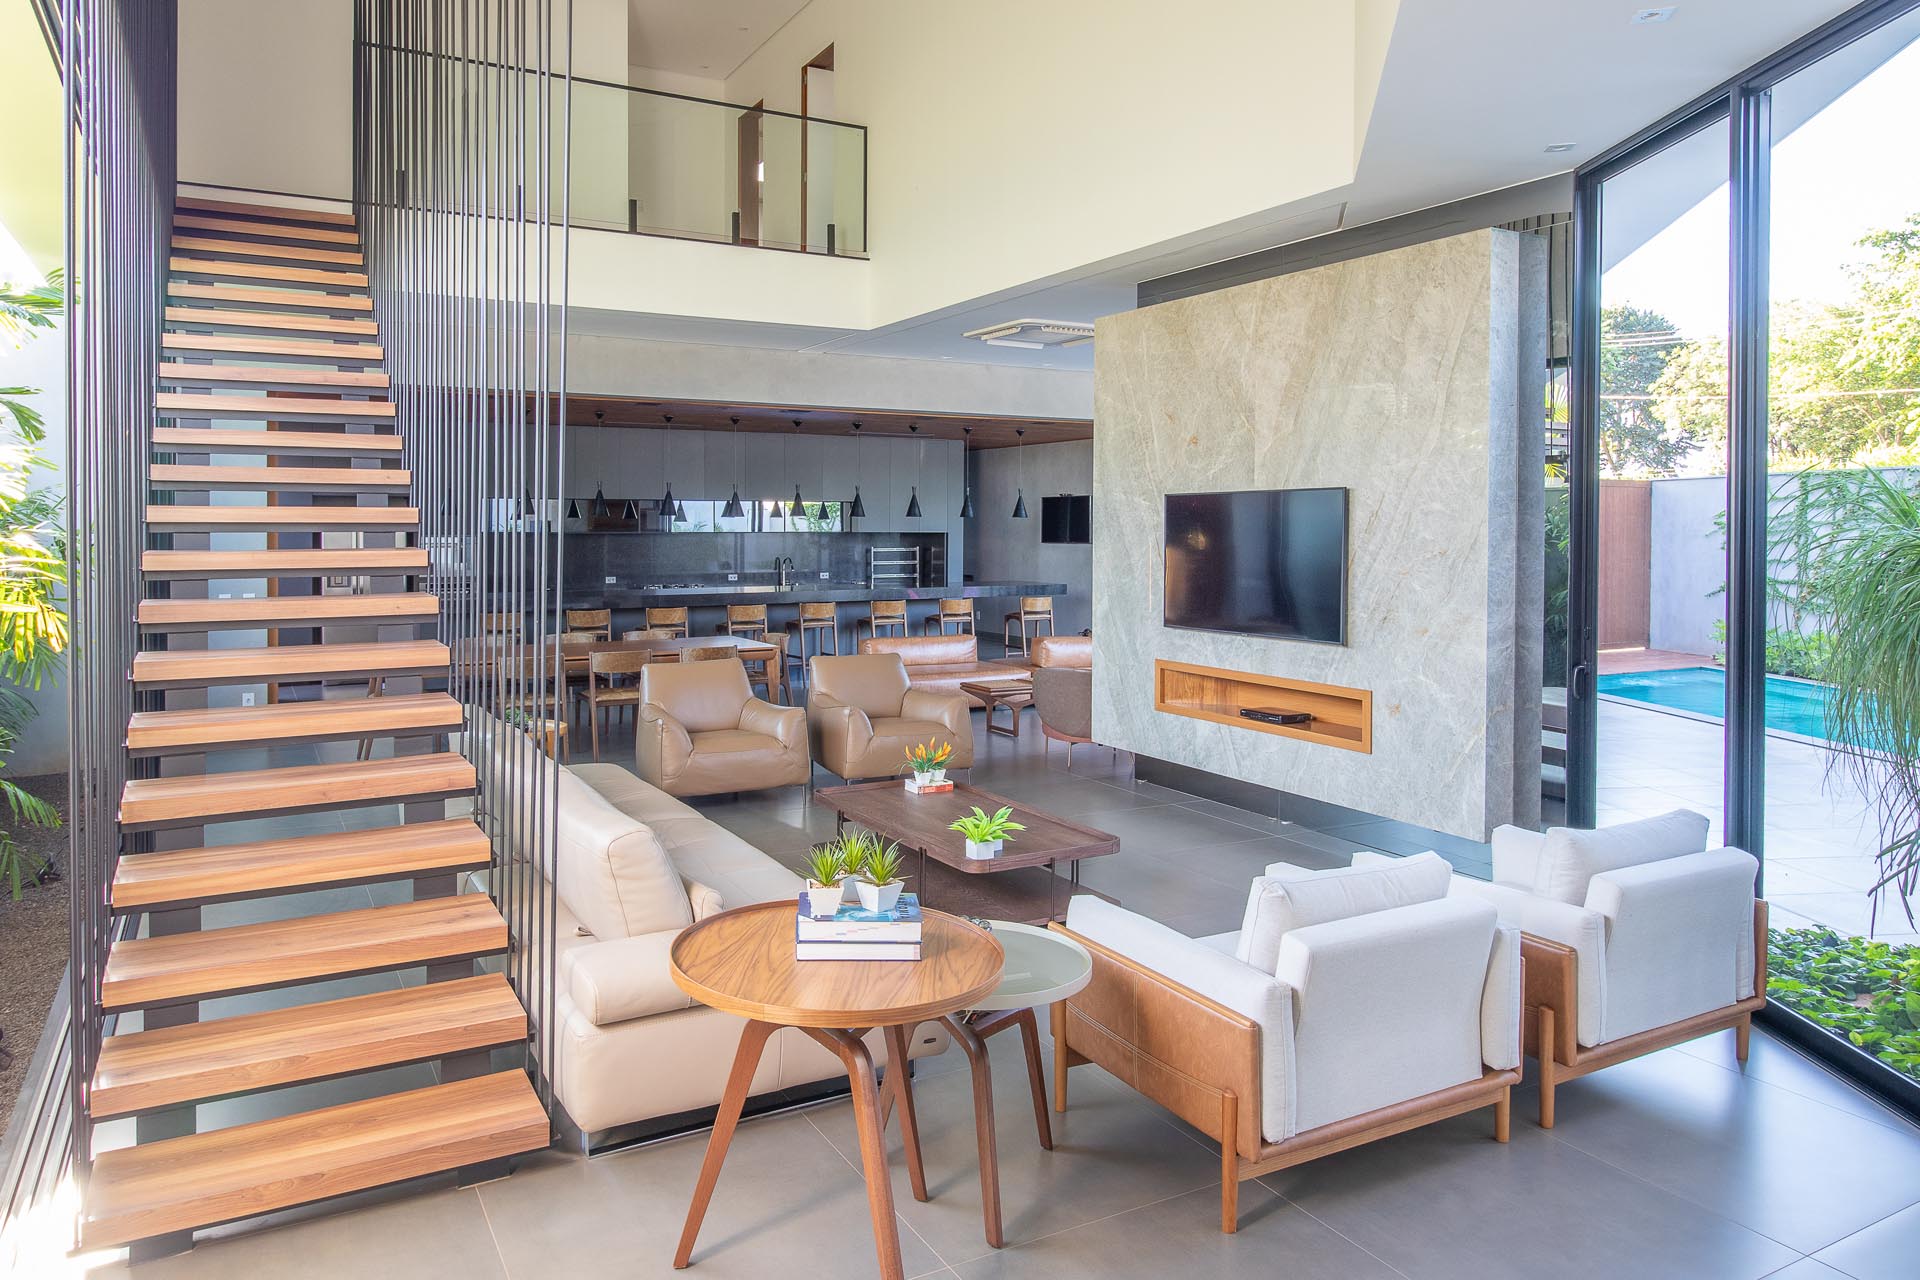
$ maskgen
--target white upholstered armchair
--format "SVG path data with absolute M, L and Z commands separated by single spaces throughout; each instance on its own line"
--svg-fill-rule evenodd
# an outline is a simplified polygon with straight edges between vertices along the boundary
M 1222 1231 L 1236 1230 L 1238 1182 L 1470 1110 L 1495 1106 L 1495 1137 L 1507 1140 L 1511 1086 L 1519 1080 L 1521 975 L 1519 939 L 1486 904 L 1447 896 L 1451 867 L 1431 853 L 1407 860 L 1358 855 L 1354 867 L 1311 873 L 1282 862 L 1254 882 L 1242 931 L 1196 940 L 1090 895 L 1073 898 L 1063 930 L 1087 946 L 1094 958 L 1094 975 L 1085 990 L 1054 1007 L 1056 1109 L 1065 1111 L 1070 1066 L 1092 1061 L 1221 1143 Z
M 1521 929 L 1526 963 L 1526 1051 L 1539 1060 L 1541 1124 L 1552 1128 L 1558 1083 L 1634 1057 L 1731 1026 L 1740 1061 L 1747 1057 L 1752 1013 L 1764 1005 L 1766 988 L 1766 903 L 1754 898 L 1757 859 L 1739 849 L 1706 850 L 1707 818 L 1679 809 L 1666 815 L 1593 831 L 1554 828 L 1543 834 L 1512 827 L 1497 828 L 1492 841 L 1493 883 L 1455 878 L 1453 896 L 1494 905 L 1503 924 Z

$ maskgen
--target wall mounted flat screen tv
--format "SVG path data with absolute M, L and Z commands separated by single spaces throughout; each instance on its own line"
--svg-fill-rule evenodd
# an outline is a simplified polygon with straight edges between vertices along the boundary
M 1348 491 L 1345 487 L 1166 495 L 1164 530 L 1164 619 L 1167 626 L 1339 644 L 1346 643 Z
M 1041 501 L 1041 543 L 1091 543 L 1091 495 L 1062 495 L 1043 497 Z

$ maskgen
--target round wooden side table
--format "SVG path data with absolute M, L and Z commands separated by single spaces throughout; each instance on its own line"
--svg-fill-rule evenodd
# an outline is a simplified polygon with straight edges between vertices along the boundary
M 935 910 L 924 910 L 921 961 L 797 961 L 794 954 L 796 902 L 778 901 L 724 911 L 684 930 L 670 947 L 671 974 L 678 987 L 701 1003 L 748 1020 L 723 1094 L 674 1261 L 676 1270 L 687 1266 L 765 1043 L 781 1027 L 796 1027 L 840 1058 L 848 1073 L 882 1280 L 903 1280 L 903 1269 L 886 1156 L 883 1113 L 872 1062 L 862 1038 L 867 1029 L 882 1028 L 890 1059 L 885 1081 L 890 1110 L 898 1110 L 911 1185 L 917 1199 L 928 1199 L 907 1069 L 909 1028 L 975 1006 L 1001 985 L 1004 950 L 992 934 L 962 919 Z

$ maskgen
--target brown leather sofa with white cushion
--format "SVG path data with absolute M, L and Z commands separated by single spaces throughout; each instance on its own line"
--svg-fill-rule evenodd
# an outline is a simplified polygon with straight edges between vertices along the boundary
M 968 768 L 973 762 L 973 737 L 968 700 L 958 695 L 911 687 L 906 666 L 897 653 L 878 653 L 853 656 L 816 656 L 810 660 L 807 717 L 815 760 L 845 780 L 890 777 L 902 772 L 907 747 L 932 740 L 951 744 L 953 751 L 948 768 Z
M 743 664 L 737 659 L 648 665 L 641 671 L 641 703 L 636 741 L 637 772 L 647 781 L 673 796 L 697 796 L 757 790 L 809 782 L 812 773 L 804 710 L 780 706 L 754 697 Z
M 861 654 L 897 654 L 905 665 L 909 681 L 915 689 L 950 694 L 966 698 L 970 707 L 983 706 L 981 702 L 963 693 L 959 685 L 968 682 L 1015 678 L 1027 673 L 1025 664 L 982 661 L 978 659 L 976 636 L 957 632 L 951 635 L 909 636 L 881 636 L 861 640 Z

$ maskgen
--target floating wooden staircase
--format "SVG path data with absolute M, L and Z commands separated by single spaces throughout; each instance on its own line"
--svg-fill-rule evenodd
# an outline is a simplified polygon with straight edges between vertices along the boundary
M 152 457 L 139 652 L 129 673 L 140 706 L 125 730 L 131 765 L 119 812 L 128 839 L 108 894 L 113 916 L 141 927 L 113 944 L 98 993 L 102 1015 L 139 1015 L 104 1041 L 88 1090 L 93 1119 L 132 1117 L 137 1143 L 94 1156 L 81 1225 L 84 1248 L 131 1244 L 139 1257 L 186 1247 L 196 1229 L 426 1174 L 494 1175 L 507 1157 L 547 1145 L 550 1124 L 514 1053 L 528 1035 L 528 1017 L 506 980 L 475 965 L 510 948 L 508 925 L 487 895 L 462 891 L 461 878 L 490 865 L 490 841 L 472 820 L 445 816 L 445 801 L 473 792 L 474 766 L 445 748 L 463 709 L 427 684 L 447 677 L 449 650 L 431 635 L 439 601 L 412 586 L 428 567 L 413 508 L 354 221 L 342 214 L 182 196 L 177 205 Z M 426 1063 L 436 1084 L 200 1133 L 195 1107 L 218 1099 Z M 351 829 L 236 840 L 224 823 L 352 810 Z M 408 971 L 426 978 L 343 998 L 313 999 L 305 984 Z M 208 1000 L 285 989 L 281 1005 L 217 1018 Z M 282 898 L 219 928 L 201 917 L 205 907 Z M 378 885 L 383 903 L 339 911 L 338 891 Z M 296 894 L 336 890 L 323 914 L 301 913 Z

